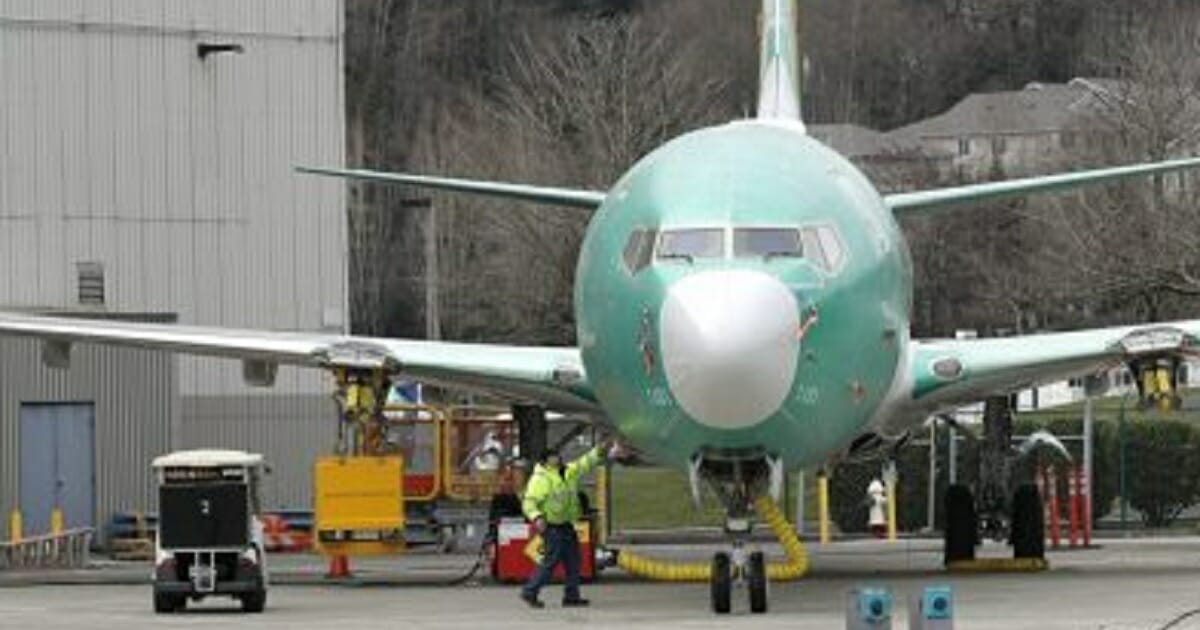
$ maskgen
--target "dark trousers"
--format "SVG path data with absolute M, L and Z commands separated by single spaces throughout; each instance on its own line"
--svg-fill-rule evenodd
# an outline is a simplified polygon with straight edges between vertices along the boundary
M 563 600 L 579 599 L 580 571 L 580 554 L 577 534 L 573 525 L 569 524 L 561 525 L 549 525 L 542 535 L 544 547 L 542 561 L 534 573 L 523 587 L 523 592 L 527 595 L 537 596 L 541 588 L 550 582 L 554 568 L 559 562 L 563 563 L 565 576 Z

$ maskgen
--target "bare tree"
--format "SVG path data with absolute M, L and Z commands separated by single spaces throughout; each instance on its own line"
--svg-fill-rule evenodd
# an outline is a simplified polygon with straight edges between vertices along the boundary
M 1060 199 L 1054 218 L 1053 232 L 1059 236 L 1047 256 L 1053 267 L 1071 273 L 1073 293 L 1119 316 L 1158 319 L 1192 311 L 1200 294 L 1200 245 L 1199 180 L 1191 173 L 1181 173 L 1094 190 Z M 1200 146 L 1200 35 L 1200 8 L 1180 3 L 1125 32 L 1111 47 L 1119 73 L 1117 80 L 1091 82 L 1078 136 L 1084 139 L 1076 152 L 1076 160 L 1086 163 L 1120 163 L 1161 160 L 1195 154 Z

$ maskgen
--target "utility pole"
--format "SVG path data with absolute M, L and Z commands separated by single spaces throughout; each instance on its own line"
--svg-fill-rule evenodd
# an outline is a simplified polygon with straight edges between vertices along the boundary
M 423 227 L 424 289 L 424 304 L 425 338 L 431 340 L 441 340 L 439 282 L 439 257 L 437 216 L 431 198 L 406 199 L 400 204 L 405 208 L 423 208 L 427 211 Z

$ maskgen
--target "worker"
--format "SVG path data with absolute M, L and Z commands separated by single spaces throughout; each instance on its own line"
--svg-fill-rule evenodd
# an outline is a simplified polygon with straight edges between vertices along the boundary
M 867 500 L 869 508 L 869 527 L 872 533 L 878 538 L 884 538 L 887 532 L 887 522 L 885 514 L 885 508 L 887 499 L 884 484 L 880 479 L 876 478 L 869 483 L 867 490 Z
M 481 473 L 498 471 L 505 459 L 505 446 L 498 438 L 494 429 L 488 429 L 483 438 L 468 454 L 463 463 L 461 468 L 473 467 L 475 471 Z
M 562 602 L 563 607 L 588 607 L 589 601 L 580 596 L 580 553 L 575 524 L 582 515 L 579 496 L 579 480 L 599 464 L 603 456 L 617 457 L 617 445 L 603 444 L 595 447 L 571 463 L 564 465 L 561 455 L 553 450 L 544 453 L 526 486 L 522 504 L 523 512 L 543 539 L 544 551 L 540 564 L 521 590 L 520 598 L 532 608 L 543 608 L 544 604 L 538 598 L 539 592 L 550 580 L 554 567 L 561 562 L 564 568 L 564 594 Z

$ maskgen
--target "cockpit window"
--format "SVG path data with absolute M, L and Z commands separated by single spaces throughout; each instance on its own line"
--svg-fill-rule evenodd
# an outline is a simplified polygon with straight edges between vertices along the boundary
M 802 246 L 799 229 L 791 228 L 739 228 L 734 231 L 733 249 L 735 257 L 761 257 L 765 258 L 782 257 L 802 257 L 805 251 Z
M 844 250 L 837 232 L 831 226 L 818 226 L 817 231 L 822 248 L 829 263 L 830 269 L 836 269 L 840 267 L 845 257 Z
M 804 228 L 801 232 L 801 236 L 806 257 L 813 264 L 827 272 L 831 269 L 829 262 L 822 247 L 821 241 L 815 228 Z
M 836 272 L 841 266 L 846 258 L 845 251 L 837 231 L 829 225 L 812 226 L 801 229 L 801 236 L 806 257 L 827 272 Z
M 624 261 L 630 272 L 635 274 L 642 269 L 649 265 L 652 258 L 655 238 L 657 234 L 656 230 L 638 228 L 631 233 L 623 252 Z
M 724 230 L 720 228 L 700 228 L 696 229 L 683 229 L 664 231 L 660 234 L 656 256 L 657 260 L 665 260 L 678 259 L 689 261 L 701 258 L 720 258 L 724 256 Z

